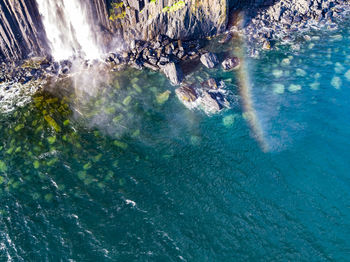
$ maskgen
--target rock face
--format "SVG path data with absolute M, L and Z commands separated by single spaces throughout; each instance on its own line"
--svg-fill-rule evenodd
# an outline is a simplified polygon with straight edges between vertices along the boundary
M 21 59 L 29 55 L 29 54 L 42 55 L 46 54 L 47 50 L 47 42 L 40 17 L 35 0 L 2 0 L 0 3 L 0 60 L 9 61 L 13 61 Z
M 185 40 L 201 38 L 223 32 L 226 28 L 227 24 L 229 7 L 228 0 L 159 0 L 115 0 L 110 2 L 110 19 L 113 27 L 118 29 L 121 33 L 126 41 L 133 39 L 151 40 L 160 34 L 166 35 L 171 38 Z

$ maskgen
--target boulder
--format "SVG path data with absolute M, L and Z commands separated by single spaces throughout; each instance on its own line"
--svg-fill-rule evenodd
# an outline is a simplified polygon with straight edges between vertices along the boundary
M 173 62 L 169 63 L 165 64 L 167 65 L 161 66 L 161 68 L 163 72 L 171 82 L 174 85 L 179 85 L 182 81 L 184 77 L 183 73 L 179 65 Z
M 210 52 L 209 52 L 202 55 L 201 56 L 200 60 L 204 66 L 205 65 L 208 68 L 214 68 L 219 62 L 219 61 L 216 55 Z
M 222 68 L 225 70 L 233 70 L 239 68 L 240 64 L 240 59 L 236 57 L 232 57 L 225 59 L 222 63 Z
M 218 88 L 218 86 L 216 80 L 212 78 L 208 79 L 208 80 L 201 83 L 202 88 L 206 90 L 217 90 Z
M 198 95 L 195 89 L 191 86 L 183 86 L 181 87 L 176 89 L 175 92 L 180 101 L 186 104 L 187 103 L 191 103 L 196 101 L 198 97 Z
M 213 114 L 219 112 L 222 108 L 218 101 L 217 100 L 214 94 L 209 92 L 205 91 L 202 96 L 201 99 L 201 106 L 202 106 L 204 111 L 209 114 Z

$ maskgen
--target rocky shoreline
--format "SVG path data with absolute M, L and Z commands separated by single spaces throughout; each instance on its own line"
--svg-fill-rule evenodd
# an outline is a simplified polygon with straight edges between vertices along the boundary
M 123 51 L 109 54 L 101 61 L 86 61 L 81 58 L 74 58 L 70 61 L 55 62 L 49 57 L 36 57 L 25 60 L 17 64 L 10 65 L 5 63 L 0 64 L 0 85 L 6 87 L 6 83 L 19 83 L 24 85 L 33 81 L 44 81 L 48 78 L 56 78 L 69 77 L 74 71 L 72 61 L 79 64 L 78 68 L 85 69 L 96 65 L 102 70 L 118 71 L 130 66 L 139 70 L 146 69 L 163 72 L 174 86 L 179 86 L 176 93 L 179 98 L 187 107 L 192 108 L 201 104 L 207 113 L 215 113 L 229 106 L 224 94 L 224 85 L 218 80 L 210 78 L 199 84 L 191 83 L 182 84 L 185 76 L 181 68 L 183 63 L 201 63 L 208 68 L 213 68 L 220 65 L 225 70 L 236 70 L 240 65 L 240 59 L 232 56 L 226 57 L 220 61 L 216 55 L 206 50 L 206 40 L 192 40 L 184 41 L 170 38 L 165 35 L 157 35 L 152 41 L 135 40 L 131 41 L 128 47 Z M 228 29 L 221 37 L 220 44 L 227 44 L 236 33 L 245 38 L 248 44 L 249 55 L 256 56 L 260 50 L 266 50 L 273 49 L 276 41 L 293 44 L 295 33 L 315 28 L 325 27 L 330 30 L 337 28 L 338 20 L 345 16 L 349 11 L 350 4 L 344 0 L 328 1 L 320 0 L 316 1 L 306 0 L 300 1 L 288 0 L 279 1 L 265 9 L 239 11 L 233 12 Z M 298 48 L 296 43 L 293 48 Z
M 246 19 L 245 23 L 239 26 L 232 26 L 226 34 L 232 34 L 232 32 L 239 32 L 245 35 L 246 40 L 249 44 L 249 55 L 254 56 L 258 55 L 259 50 L 263 49 L 267 50 L 272 49 L 276 41 L 293 45 L 294 49 L 298 50 L 299 46 L 295 42 L 296 35 L 301 32 L 306 32 L 313 29 L 318 30 L 322 29 L 331 30 L 336 30 L 340 21 L 348 16 L 350 12 L 350 2 L 345 0 L 297 0 L 286 0 L 282 1 L 278 1 L 269 7 L 258 10 L 248 10 L 245 13 Z

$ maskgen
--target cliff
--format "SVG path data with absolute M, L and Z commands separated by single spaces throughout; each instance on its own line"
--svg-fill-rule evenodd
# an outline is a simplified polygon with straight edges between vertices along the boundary
M 150 40 L 161 34 L 174 39 L 188 40 L 209 37 L 224 32 L 229 22 L 229 12 L 233 9 L 244 9 L 251 21 L 246 21 L 246 27 L 251 29 L 247 34 L 257 35 L 260 29 L 268 30 L 285 19 L 287 28 L 291 23 L 298 24 L 295 17 L 301 20 L 306 20 L 310 17 L 314 19 L 323 18 L 332 19 L 334 6 L 348 1 L 342 0 L 329 1 L 325 0 L 287 0 L 283 1 L 275 0 L 88 0 L 70 0 L 74 1 L 80 1 L 89 8 L 89 15 L 92 29 L 101 32 L 96 38 L 108 51 L 110 46 L 114 46 L 113 38 L 123 38 L 128 45 L 133 39 Z M 16 61 L 27 57 L 31 55 L 38 56 L 50 53 L 49 46 L 38 9 L 36 0 L 0 0 L 0 61 Z M 263 32 L 259 34 L 272 38 L 273 32 Z M 267 12 L 260 12 L 262 6 Z M 314 6 L 316 11 L 312 11 Z M 256 17 L 259 19 L 251 19 Z
M 7 61 L 15 61 L 26 57 L 30 54 L 43 55 L 47 52 L 48 48 L 44 30 L 41 22 L 41 18 L 38 11 L 35 0 L 0 0 L 0 60 Z
M 188 0 L 184 1 L 174 0 L 91 0 L 89 6 L 93 30 L 98 30 L 102 31 L 102 41 L 107 47 L 113 36 L 118 36 L 124 39 L 128 43 L 133 39 L 139 39 L 148 40 L 153 38 L 160 33 L 176 39 L 190 39 L 210 36 L 222 32 L 226 29 L 228 18 L 228 14 L 230 5 L 228 0 Z M 37 5 L 36 0 L 2 0 L 0 3 L 0 60 L 5 61 L 14 61 L 22 59 L 32 55 L 44 55 L 49 52 L 48 44 L 43 26 Z M 236 0 L 231 2 L 241 2 Z
M 209 36 L 222 32 L 226 29 L 229 7 L 228 0 L 190 0 L 186 1 L 178 0 L 126 0 L 122 1 L 114 1 L 110 3 L 110 15 L 111 27 L 118 30 L 126 41 L 136 38 L 137 39 L 149 40 L 160 34 L 166 35 L 171 38 L 184 40 Z

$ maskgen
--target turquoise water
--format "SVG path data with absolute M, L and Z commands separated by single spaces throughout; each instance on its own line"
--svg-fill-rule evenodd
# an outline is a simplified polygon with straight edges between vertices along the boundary
M 338 32 L 310 32 L 322 38 L 307 42 L 300 39 L 301 51 L 294 51 L 288 46 L 279 46 L 277 50 L 261 54 L 260 58 L 248 60 L 254 105 L 268 149 L 267 153 L 260 147 L 241 107 L 244 102 L 240 95 L 235 74 L 201 68 L 192 76 L 197 80 L 211 74 L 225 81 L 233 108 L 209 117 L 199 110 L 189 111 L 175 98 L 174 89 L 163 76 L 153 73 L 130 70 L 90 81 L 83 75 L 74 80 L 76 88 L 73 93 L 71 81 L 63 81 L 34 97 L 32 104 L 0 117 L 0 261 L 310 261 L 350 261 L 350 149 L 350 70 L 349 27 L 345 24 Z

